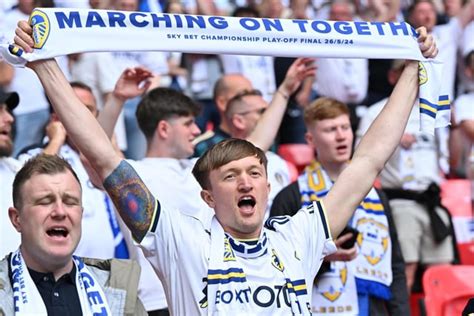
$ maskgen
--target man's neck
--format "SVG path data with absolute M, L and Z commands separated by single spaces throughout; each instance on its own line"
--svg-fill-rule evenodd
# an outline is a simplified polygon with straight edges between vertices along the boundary
M 219 129 L 224 132 L 228 134 L 230 134 L 230 128 L 226 121 L 224 120 L 222 120 L 219 126 Z
M 188 157 L 177 157 L 173 150 L 173 146 L 174 145 L 163 142 L 159 143 L 161 144 L 157 144 L 149 146 L 148 147 L 145 156 L 147 158 L 167 158 L 179 160 L 187 158 Z
M 33 260 L 29 255 L 22 251 L 23 260 L 24 260 L 27 267 L 37 272 L 44 273 L 52 273 L 56 281 L 65 274 L 70 273 L 74 265 L 73 261 L 71 257 L 63 263 L 55 262 L 54 263 L 50 262 L 39 262 L 39 260 Z
M 231 130 L 229 135 L 233 138 L 240 139 L 246 139 L 249 135 L 249 133 L 247 133 L 244 131 Z

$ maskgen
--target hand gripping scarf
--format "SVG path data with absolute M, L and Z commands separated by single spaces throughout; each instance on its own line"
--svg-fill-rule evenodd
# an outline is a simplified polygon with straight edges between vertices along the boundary
M 25 53 L 15 47 L 3 43 L 0 49 L 3 57 L 12 64 L 21 66 L 30 61 L 83 52 L 116 51 L 175 51 L 191 53 L 259 55 L 298 57 L 339 58 L 406 59 L 419 60 L 420 108 L 421 130 L 434 134 L 434 128 L 446 126 L 450 123 L 450 101 L 447 93 L 441 91 L 442 63 L 435 59 L 426 60 L 421 54 L 415 30 L 406 22 L 386 22 L 301 20 L 184 15 L 137 12 L 127 12 L 103 10 L 88 10 L 53 8 L 41 8 L 34 10 L 30 17 L 36 49 L 31 53 Z

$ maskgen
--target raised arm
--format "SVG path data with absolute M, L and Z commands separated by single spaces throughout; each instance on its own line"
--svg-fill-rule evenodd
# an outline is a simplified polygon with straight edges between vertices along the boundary
M 370 190 L 376 177 L 392 154 L 399 143 L 418 93 L 418 61 L 407 61 L 404 70 L 383 110 L 377 117 L 361 141 L 348 167 L 343 171 L 326 197 L 322 198 L 326 208 L 332 236 L 336 238 L 343 229 L 357 207 Z M 427 35 L 425 27 L 417 30 L 419 34 L 420 49 L 425 57 L 434 57 L 438 52 L 431 35 Z
M 108 136 L 111 139 L 118 118 L 125 102 L 127 100 L 141 95 L 147 91 L 151 84 L 150 80 L 154 75 L 147 69 L 143 67 L 126 68 L 117 81 L 114 90 L 108 98 L 104 106 L 103 110 L 99 113 L 98 120 L 100 124 Z
M 461 9 L 460 11 L 456 17 L 457 17 L 462 28 L 465 28 L 470 22 L 474 20 L 474 0 L 468 0 Z
M 153 218 L 157 218 L 159 205 L 132 167 L 116 153 L 110 140 L 93 115 L 79 100 L 54 59 L 49 59 L 28 63 L 29 67 L 36 72 L 47 94 L 56 113 L 66 129 L 67 133 L 79 150 L 88 160 L 101 179 L 104 183 L 104 187 L 111 197 L 120 215 L 136 240 L 141 241 L 151 226 Z M 26 21 L 21 21 L 16 31 L 15 43 L 27 52 L 32 52 L 33 41 L 31 34 L 31 28 Z
M 308 77 L 315 75 L 315 71 L 314 60 L 311 58 L 298 58 L 293 63 L 288 70 L 284 80 L 275 93 L 269 106 L 258 122 L 254 130 L 247 140 L 251 142 L 256 146 L 266 151 L 271 147 L 275 139 L 287 106 L 289 98 L 300 86 L 303 81 Z

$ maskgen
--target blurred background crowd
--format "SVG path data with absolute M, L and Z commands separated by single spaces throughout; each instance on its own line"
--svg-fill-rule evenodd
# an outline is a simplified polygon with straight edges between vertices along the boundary
M 474 251 L 460 256 L 458 244 L 474 243 L 474 224 L 472 214 L 474 163 L 474 3 L 466 0 L 235 0 L 22 0 L 1 0 L 0 5 L 0 35 L 6 40 L 11 40 L 18 20 L 26 19 L 35 7 L 85 8 L 184 14 L 347 21 L 375 21 L 382 22 L 405 21 L 416 28 L 422 26 L 435 36 L 440 50 L 439 57 L 445 64 L 443 83 L 449 89 L 452 113 L 451 125 L 430 135 L 419 132 L 416 117 L 409 125 L 399 147 L 375 186 L 385 189 L 391 204 L 402 253 L 407 263 L 405 268 L 408 290 L 421 292 L 421 269 L 439 263 L 474 263 Z M 181 136 L 191 138 L 194 152 L 190 157 L 199 157 L 212 145 L 228 137 L 248 136 L 282 82 L 294 58 L 286 57 L 232 55 L 207 55 L 172 52 L 103 52 L 70 55 L 58 58 L 63 70 L 76 89 L 88 91 L 83 102 L 100 112 L 112 95 L 117 81 L 124 70 L 131 67 L 143 66 L 152 72 L 150 90 L 160 87 L 170 88 L 186 95 L 200 105 L 201 110 L 195 118 L 197 128 Z M 404 67 L 404 61 L 384 59 L 316 59 L 316 76 L 306 79 L 298 90 L 291 96 L 271 150 L 282 158 L 283 165 L 276 174 L 273 196 L 282 188 L 294 181 L 315 156 L 315 149 L 307 141 L 304 109 L 319 97 L 327 97 L 348 105 L 355 146 L 388 98 Z M 0 122 L 0 136 L 9 134 L 12 125 L 13 147 L 3 151 L 0 137 L 0 203 L 2 213 L 8 209 L 9 179 L 7 174 L 12 173 L 29 157 L 40 152 L 60 133 L 42 86 L 34 73 L 27 68 L 14 68 L 0 60 L 0 87 L 3 104 L 15 91 L 19 97 L 19 105 L 11 107 L 14 120 Z M 85 197 L 85 220 L 93 220 L 94 224 L 83 226 L 83 237 L 78 251 L 81 255 L 100 258 L 132 256 L 131 251 L 121 242 L 123 238 L 107 197 L 92 194 Z M 418 199 L 423 193 L 429 194 L 428 200 L 443 198 L 454 202 L 447 206 L 452 219 L 440 219 L 449 227 L 454 227 L 455 237 L 443 251 L 430 253 L 422 235 L 417 242 L 409 231 L 416 229 L 404 220 L 406 210 L 415 207 L 402 201 Z M 126 159 L 141 160 L 150 155 L 147 151 L 147 140 L 135 116 L 141 97 L 127 99 L 115 127 L 116 144 Z M 0 257 L 19 246 L 7 237 L 17 232 L 3 229 L 10 224 L 3 214 L 0 218 Z M 234 119 L 228 108 L 229 102 L 242 92 L 248 96 L 261 96 L 253 109 L 237 103 L 239 119 Z M 150 300 L 144 304 L 151 311 L 164 307 Z M 401 197 L 401 191 L 416 192 L 417 196 Z M 103 233 L 110 228 L 109 237 L 98 238 L 97 232 Z M 68 143 L 64 132 L 59 136 L 61 144 Z M 456 209 L 462 204 L 465 210 L 461 217 Z M 180 159 L 188 158 L 180 154 L 169 157 Z M 414 251 L 407 244 L 418 244 Z M 429 202 L 421 202 L 422 207 L 429 207 Z M 459 223 L 455 216 L 464 218 Z

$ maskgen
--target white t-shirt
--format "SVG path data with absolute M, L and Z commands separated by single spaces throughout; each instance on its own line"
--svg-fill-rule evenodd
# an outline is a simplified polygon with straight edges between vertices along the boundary
M 180 160 L 171 158 L 145 158 L 139 161 L 127 160 L 137 172 L 152 194 L 159 199 L 163 205 L 167 205 L 170 210 L 186 209 L 191 214 L 198 214 L 202 212 L 214 213 L 200 197 L 200 193 L 201 189 L 191 172 L 197 159 L 184 159 Z M 137 248 L 137 261 L 141 264 L 142 271 L 139 286 L 139 296 L 144 305 L 147 310 L 151 310 L 162 309 L 167 307 L 166 299 L 163 287 L 156 273 L 153 268 L 144 256 L 141 248 Z
M 214 211 L 201 199 L 200 193 L 202 189 L 192 174 L 192 170 L 198 158 L 190 159 L 158 158 L 152 158 L 148 157 L 138 161 L 127 160 L 133 167 L 155 197 L 159 200 L 161 204 L 172 210 L 182 210 L 191 215 L 203 214 L 206 218 L 208 212 L 214 215 Z
M 266 157 L 268 162 L 267 167 L 268 180 L 271 186 L 271 188 L 268 199 L 267 208 L 265 216 L 265 221 L 269 216 L 270 210 L 273 200 L 278 193 L 285 187 L 290 184 L 290 174 L 287 162 L 279 156 L 273 152 L 267 150 Z
M 98 110 L 102 110 L 105 103 L 105 95 L 113 92 L 116 81 L 120 74 L 114 63 L 114 58 L 110 52 L 101 52 L 97 53 L 83 53 L 78 56 L 77 60 L 70 62 L 71 81 L 78 81 L 87 85 L 91 88 L 97 103 Z M 118 119 L 114 130 L 119 148 L 124 151 L 127 147 L 127 142 L 125 130 L 125 125 L 122 111 Z
M 348 104 L 358 104 L 364 99 L 367 93 L 369 72 L 367 59 L 340 59 L 323 58 L 317 59 L 316 63 L 318 74 L 314 83 L 314 88 L 319 95 L 332 98 Z
M 166 54 L 162 52 L 148 51 L 144 51 L 140 52 L 112 52 L 113 57 L 115 66 L 119 74 L 128 67 L 144 66 L 154 74 L 156 75 L 167 74 L 169 72 Z
M 456 66 L 458 49 L 462 38 L 463 31 L 457 18 L 452 18 L 447 24 L 436 26 L 433 30 L 433 35 L 436 41 L 436 44 L 439 50 L 438 59 L 443 61 L 443 85 L 449 88 L 445 90 L 449 93 L 450 100 L 453 101 L 454 95 L 454 84 L 456 73 Z
M 160 212 L 152 226 L 152 231 L 148 232 L 141 244 L 148 259 L 158 272 L 164 286 L 168 300 L 170 312 L 175 315 L 219 315 L 213 311 L 208 313 L 206 301 L 207 295 L 206 289 L 210 254 L 212 217 L 200 218 L 171 210 L 161 205 Z M 311 298 L 311 285 L 325 255 L 335 251 L 335 246 L 331 239 L 329 230 L 322 206 L 318 208 L 310 208 L 299 211 L 295 216 L 274 218 L 279 224 L 273 225 L 273 229 L 263 228 L 272 248 L 278 253 L 286 255 L 290 262 L 283 262 L 286 267 L 303 274 L 307 292 L 305 299 L 309 305 Z M 285 282 L 283 276 L 271 262 L 272 252 L 268 251 L 256 259 L 244 259 L 237 253 L 238 261 L 245 273 L 249 288 L 247 294 L 222 296 L 216 295 L 215 307 L 219 309 L 219 304 L 226 304 L 227 310 L 238 309 L 243 299 L 250 304 L 250 313 L 256 315 L 288 315 L 292 312 L 285 300 L 283 286 Z
M 109 213 L 107 209 L 106 194 L 93 186 L 77 152 L 67 145 L 64 145 L 60 148 L 59 155 L 69 162 L 80 180 L 82 188 L 82 201 L 84 210 L 82 221 L 82 233 L 80 242 L 74 253 L 79 256 L 102 259 L 109 259 L 114 257 L 115 251 L 115 244 L 112 230 L 109 219 Z M 41 153 L 44 148 L 35 148 L 19 156 L 19 159 L 24 162 L 28 159 Z M 109 203 L 110 207 L 113 204 Z
M 8 212 L 8 208 L 13 206 L 12 195 L 12 184 L 17 171 L 21 168 L 21 163 L 15 159 L 10 157 L 2 157 L 0 160 L 0 206 L 0 258 L 2 258 L 9 253 L 15 251 L 21 243 L 20 235 L 13 226 L 9 218 Z
M 240 74 L 242 75 L 251 81 L 253 87 L 261 91 L 264 99 L 268 102 L 271 102 L 274 93 L 276 89 L 275 74 L 273 64 L 273 57 L 269 56 L 258 56 L 236 55 L 220 55 L 222 62 L 225 74 Z

